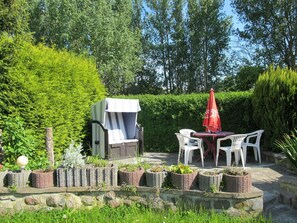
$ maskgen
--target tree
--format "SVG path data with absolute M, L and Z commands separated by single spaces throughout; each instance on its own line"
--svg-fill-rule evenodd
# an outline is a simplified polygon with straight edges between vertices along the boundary
M 135 74 L 141 67 L 141 61 L 139 58 L 139 53 L 141 49 L 140 35 L 139 31 L 133 29 L 132 18 L 132 4 L 130 0 L 117 0 L 113 1 L 105 0 L 54 0 L 50 1 L 42 0 L 28 0 L 30 3 L 30 28 L 37 42 L 44 42 L 48 46 L 54 45 L 60 49 L 65 48 L 78 53 L 84 53 L 96 57 L 96 62 L 101 79 L 107 88 L 110 95 L 123 93 L 128 84 L 133 82 Z
M 28 16 L 27 5 L 28 7 L 26 0 L 0 0 L 0 32 L 2 35 L 4 31 L 10 35 L 13 35 L 24 34 L 28 32 Z
M 191 88 L 191 92 L 198 91 L 208 91 L 216 81 L 216 79 L 222 75 L 221 71 L 222 67 L 221 64 L 224 60 L 224 50 L 227 49 L 229 40 L 231 24 L 231 18 L 223 15 L 220 10 L 223 6 L 223 0 L 217 0 L 212 1 L 204 0 L 189 0 L 188 4 L 189 22 L 188 26 L 189 30 L 190 59 L 189 72 L 193 75 L 193 79 Z
M 145 34 L 148 39 L 150 57 L 146 58 L 148 63 L 151 63 L 152 60 L 155 65 L 155 72 L 159 73 L 161 79 L 163 83 L 164 90 L 169 94 L 173 88 L 173 83 L 172 58 L 173 47 L 171 42 L 172 40 L 172 0 L 155 0 L 153 1 L 148 1 L 146 2 L 148 9 L 146 13 L 147 21 L 145 29 Z
M 258 79 L 259 75 L 264 72 L 264 68 L 260 67 L 249 66 L 245 66 L 241 68 L 237 74 L 235 80 L 236 86 L 234 90 L 237 91 L 244 91 L 252 89 L 254 86 L 255 88 L 255 84 Z
M 184 17 L 183 9 L 185 8 L 185 0 L 178 0 L 173 2 L 173 10 L 172 15 L 173 21 L 173 25 L 172 44 L 174 45 L 173 50 L 173 60 L 172 69 L 174 73 L 175 88 L 173 89 L 174 93 L 181 93 L 188 92 L 188 80 L 190 75 L 187 71 L 188 57 L 188 48 L 186 27 L 186 23 Z
M 281 66 L 285 65 L 288 67 L 296 70 L 297 50 L 297 0 L 277 0 L 279 1 L 271 0 L 233 0 L 232 4 L 242 21 L 246 23 L 243 31 L 238 31 L 239 35 L 250 42 L 259 46 L 258 55 L 265 58 L 265 65 L 276 64 Z

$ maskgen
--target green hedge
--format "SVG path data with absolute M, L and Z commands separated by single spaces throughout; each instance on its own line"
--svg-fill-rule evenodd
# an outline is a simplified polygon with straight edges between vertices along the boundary
M 273 148 L 275 140 L 280 140 L 285 133 L 288 134 L 296 128 L 297 124 L 297 72 L 286 68 L 285 69 L 277 68 L 275 69 L 271 66 L 267 71 L 260 76 L 256 84 L 253 95 L 254 118 L 257 123 L 265 129 L 265 145 Z
M 125 97 L 123 98 L 137 98 L 140 100 L 141 112 L 139 112 L 138 121 L 144 128 L 145 151 L 166 152 L 174 152 L 178 151 L 178 143 L 174 133 L 183 128 L 189 128 L 198 131 L 203 131 L 206 129 L 202 126 L 204 114 L 206 108 L 209 94 L 191 94 L 189 95 L 160 95 L 156 96 L 152 95 L 136 95 Z M 223 131 L 233 131 L 237 133 L 243 133 L 256 130 L 257 128 L 252 119 L 252 115 L 251 92 L 234 92 L 232 93 L 216 93 L 215 95 L 221 119 Z
M 65 51 L 58 51 L 40 44 L 35 46 L 28 42 L 5 35 L 0 36 L 0 68 L 1 72 L 0 95 L 0 108 L 1 106 L 0 128 L 5 129 L 4 125 L 6 117 L 10 116 L 21 116 L 25 121 L 25 127 L 34 131 L 38 142 L 37 146 L 41 150 L 45 150 L 45 145 L 44 140 L 46 127 L 53 127 L 55 152 L 56 158 L 59 158 L 64 150 L 68 147 L 72 140 L 77 141 L 82 141 L 86 135 L 91 134 L 86 132 L 90 121 L 90 108 L 93 103 L 103 98 L 105 94 L 105 89 L 98 77 L 95 61 L 83 56 L 79 56 Z

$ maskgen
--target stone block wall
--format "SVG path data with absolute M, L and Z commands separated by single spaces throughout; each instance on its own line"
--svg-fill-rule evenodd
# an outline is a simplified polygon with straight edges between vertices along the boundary
M 240 194 L 220 192 L 218 193 L 210 193 L 202 192 L 197 190 L 185 191 L 169 189 L 160 189 L 144 187 L 130 188 L 115 187 L 104 190 L 99 190 L 92 188 L 83 187 L 79 188 L 52 188 L 46 189 L 26 188 L 19 192 L 12 193 L 6 190 L 0 190 L 0 215 L 9 214 L 13 214 L 20 211 L 26 211 L 49 210 L 67 208 L 81 209 L 107 205 L 114 207 L 121 205 L 130 205 L 136 203 L 155 209 L 171 209 L 175 210 L 178 208 L 199 210 L 201 206 L 208 209 L 213 209 L 217 211 L 225 211 L 232 216 L 245 215 L 257 215 L 263 212 L 263 192 L 257 188 L 253 188 L 253 192 Z

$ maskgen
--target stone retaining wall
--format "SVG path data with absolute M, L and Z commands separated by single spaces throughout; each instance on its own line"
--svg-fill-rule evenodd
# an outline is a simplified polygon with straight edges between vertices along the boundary
M 77 209 L 90 208 L 97 206 L 109 205 L 112 207 L 116 207 L 120 205 L 129 205 L 136 202 L 154 209 L 175 209 L 179 208 L 188 209 L 198 209 L 201 207 L 208 209 L 213 209 L 217 211 L 225 211 L 232 216 L 245 215 L 257 215 L 263 212 L 263 192 L 257 188 L 253 188 L 252 192 L 239 194 L 222 192 L 216 193 L 208 193 L 195 190 L 185 191 L 169 189 L 160 189 L 144 187 L 115 187 L 104 190 L 97 188 L 90 188 L 83 187 L 79 188 L 52 188 L 46 189 L 24 188 L 19 192 L 12 193 L 5 189 L 0 189 L 0 214 L 12 214 L 23 210 L 34 211 L 43 209 L 48 210 L 66 208 L 73 208 Z

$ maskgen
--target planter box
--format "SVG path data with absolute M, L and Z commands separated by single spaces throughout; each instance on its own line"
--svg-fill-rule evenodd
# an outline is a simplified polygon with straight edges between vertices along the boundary
M 7 175 L 7 183 L 8 187 L 15 186 L 19 188 L 26 187 L 29 183 L 30 182 L 31 170 L 20 170 L 22 171 L 14 172 L 8 172 Z
M 174 187 L 183 190 L 188 190 L 195 189 L 197 188 L 197 184 L 198 172 L 194 172 L 189 174 L 179 174 L 172 172 L 171 173 L 172 183 Z
M 166 177 L 168 173 L 166 172 L 168 171 L 157 172 L 153 172 L 149 169 L 148 169 L 145 174 L 146 176 L 146 185 L 150 187 L 154 187 L 161 188 Z
M 199 172 L 199 190 L 203 191 L 212 192 L 216 192 L 212 190 L 216 190 L 219 191 L 221 182 L 222 182 L 223 175 L 222 173 L 218 173 L 207 171 L 201 171 L 203 172 Z
M 99 186 L 112 187 L 117 186 L 118 182 L 117 180 L 118 178 L 118 167 L 115 165 L 111 165 L 108 167 L 94 167 L 76 168 L 68 169 L 62 168 L 58 168 L 56 171 L 57 186 L 60 187 L 76 187 L 95 186 Z
M 143 168 L 140 168 L 135 171 L 131 172 L 126 171 L 124 168 L 119 170 L 119 181 L 120 185 L 124 184 L 129 185 L 140 186 L 144 186 L 145 184 L 145 173 Z
M 7 170 L 5 171 L 1 171 L 0 174 L 0 187 L 5 187 L 7 184 L 7 175 L 8 171 Z
M 225 173 L 224 176 L 225 185 L 225 189 L 227 192 L 244 193 L 251 192 L 252 188 L 252 183 L 251 174 L 249 173 L 246 175 L 241 176 L 237 175 L 230 175 Z
M 31 183 L 32 187 L 39 188 L 46 188 L 53 187 L 54 185 L 53 180 L 54 182 L 54 172 L 52 171 L 36 170 L 32 172 L 31 177 Z

